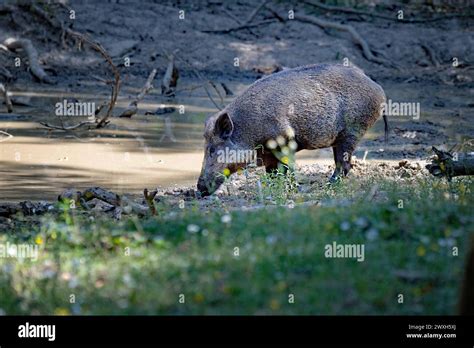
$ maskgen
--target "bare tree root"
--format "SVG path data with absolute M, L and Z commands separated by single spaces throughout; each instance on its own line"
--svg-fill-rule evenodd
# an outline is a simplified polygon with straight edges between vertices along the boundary
M 32 75 L 37 78 L 40 82 L 44 82 L 50 84 L 55 82 L 48 76 L 39 63 L 38 53 L 32 43 L 29 39 L 21 39 L 9 38 L 4 41 L 3 45 L 9 50 L 16 52 L 17 50 L 22 49 L 27 57 L 28 58 L 30 70 Z
M 8 91 L 6 87 L 1 83 L 0 84 L 0 92 L 3 96 L 7 107 L 8 113 L 10 113 L 13 111 L 13 107 L 12 102 L 8 93 Z
M 399 19 L 394 16 L 390 16 L 373 12 L 366 11 L 345 7 L 327 5 L 317 1 L 305 0 L 304 3 L 327 11 L 342 12 L 342 13 L 355 14 L 364 16 L 368 16 L 388 20 L 399 22 L 408 23 L 422 23 L 443 20 L 455 18 L 469 18 L 474 16 L 474 13 L 462 14 L 448 14 L 448 15 L 430 18 L 416 19 Z
M 118 116 L 121 117 L 126 117 L 130 118 L 135 115 L 138 111 L 138 103 L 144 98 L 146 94 L 150 92 L 154 87 L 152 84 L 153 80 L 154 80 L 157 73 L 157 69 L 153 69 L 151 73 L 149 75 L 144 86 L 142 88 L 139 94 L 131 101 L 126 109 Z
M 391 67 L 396 67 L 395 64 L 385 59 L 374 56 L 368 44 L 358 32 L 350 25 L 333 22 L 310 16 L 298 14 L 294 19 L 300 21 L 316 25 L 323 28 L 330 28 L 348 32 L 351 36 L 352 40 L 361 47 L 364 57 L 368 60 L 373 62 Z

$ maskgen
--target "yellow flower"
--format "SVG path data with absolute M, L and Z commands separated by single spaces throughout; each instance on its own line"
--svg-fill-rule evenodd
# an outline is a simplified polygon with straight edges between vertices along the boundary
M 426 250 L 424 246 L 419 246 L 416 250 L 417 255 L 421 257 L 425 256 L 426 252 Z
M 35 243 L 39 245 L 42 245 L 43 243 L 43 239 L 39 234 L 35 239 Z
M 60 307 L 55 309 L 54 314 L 60 316 L 65 316 L 70 315 L 70 313 L 69 309 L 62 307 Z
M 281 159 L 281 162 L 286 165 L 289 163 L 289 158 L 287 156 L 283 156 Z
M 227 178 L 230 174 L 230 170 L 227 168 L 226 167 L 223 171 L 223 173 Z
M 275 311 L 279 309 L 280 308 L 280 304 L 276 299 L 272 299 L 270 302 L 270 308 Z
M 194 297 L 194 301 L 197 303 L 201 303 L 203 302 L 205 298 L 204 298 L 203 294 L 199 293 L 197 294 L 195 294 Z
M 280 292 L 282 292 L 286 290 L 287 286 L 287 285 L 284 281 L 280 281 L 277 285 L 277 290 Z

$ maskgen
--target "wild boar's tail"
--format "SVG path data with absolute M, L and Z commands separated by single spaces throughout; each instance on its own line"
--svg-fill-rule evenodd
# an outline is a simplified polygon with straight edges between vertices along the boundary
M 385 143 L 388 143 L 389 128 L 388 124 L 388 120 L 386 114 L 384 113 L 383 115 L 384 127 Z

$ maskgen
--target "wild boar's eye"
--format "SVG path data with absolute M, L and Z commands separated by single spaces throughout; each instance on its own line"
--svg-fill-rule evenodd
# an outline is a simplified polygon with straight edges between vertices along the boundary
M 214 147 L 210 147 L 209 150 L 209 155 L 213 155 L 215 152 L 215 148 Z

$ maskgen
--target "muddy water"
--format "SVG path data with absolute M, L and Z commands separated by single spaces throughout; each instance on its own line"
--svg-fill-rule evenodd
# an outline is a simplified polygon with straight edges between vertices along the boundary
M 58 124 L 58 119 L 54 112 L 55 103 L 73 95 L 56 91 L 14 92 L 14 97 L 27 98 L 30 106 L 15 107 L 14 114 L 5 114 L 3 108 L 0 114 L 0 201 L 7 201 L 55 199 L 60 192 L 67 188 L 81 189 L 95 185 L 101 186 L 119 193 L 139 194 L 146 188 L 179 186 L 195 184 L 200 171 L 203 153 L 203 125 L 206 115 L 217 110 L 205 94 L 185 93 L 171 102 L 175 105 L 185 105 L 185 114 L 177 112 L 161 115 L 144 115 L 145 111 L 153 111 L 166 101 L 156 94 L 149 95 L 140 105 L 140 114 L 130 119 L 113 118 L 111 124 L 107 128 L 100 130 L 66 132 L 45 130 L 38 122 Z M 298 154 L 298 164 L 314 163 L 316 159 L 332 162 L 332 153 L 328 149 L 317 152 L 302 152 Z M 76 94 L 73 96 L 81 101 L 96 101 L 93 93 Z M 73 124 L 86 119 L 76 117 L 64 117 L 65 124 Z M 128 105 L 128 99 L 118 101 L 115 114 Z M 231 86 L 235 94 L 239 93 L 247 86 L 241 84 Z M 232 99 L 226 99 L 223 103 L 228 103 Z

